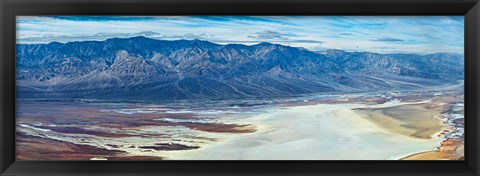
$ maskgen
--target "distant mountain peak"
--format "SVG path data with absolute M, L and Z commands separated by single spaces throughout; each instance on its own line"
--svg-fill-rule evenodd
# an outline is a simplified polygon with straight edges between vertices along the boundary
M 189 41 L 194 44 L 207 44 L 214 45 L 218 45 L 218 44 L 210 42 L 210 41 L 198 39 L 195 39 L 191 40 L 186 40 Z
M 138 36 L 130 37 L 130 39 L 151 39 L 144 36 L 140 35 Z
M 268 42 L 261 42 L 253 46 L 270 46 L 277 45 L 279 44 L 275 44 Z
M 54 42 L 47 43 L 49 44 L 47 45 L 54 46 L 60 46 L 64 44 L 59 42 L 54 41 Z

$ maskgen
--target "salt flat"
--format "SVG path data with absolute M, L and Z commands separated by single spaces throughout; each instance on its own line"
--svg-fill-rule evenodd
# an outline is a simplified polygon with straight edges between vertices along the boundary
M 361 108 L 384 108 L 407 104 L 399 102 L 388 102 L 384 104 L 373 105 L 351 104 L 323 104 L 278 108 L 267 113 L 257 115 L 241 120 L 245 123 L 257 125 L 257 133 L 244 134 L 210 145 L 205 146 L 197 150 L 162 152 L 168 159 L 218 160 L 375 160 L 398 159 L 413 153 L 434 150 L 445 139 L 434 134 L 431 139 L 422 139 L 404 135 L 387 130 L 360 115 L 355 113 L 352 109 Z

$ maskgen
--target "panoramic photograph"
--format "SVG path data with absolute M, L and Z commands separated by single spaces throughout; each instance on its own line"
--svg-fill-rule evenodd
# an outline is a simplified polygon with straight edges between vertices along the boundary
M 16 16 L 16 160 L 70 160 L 147 161 L 156 160 L 464 160 L 464 16 Z

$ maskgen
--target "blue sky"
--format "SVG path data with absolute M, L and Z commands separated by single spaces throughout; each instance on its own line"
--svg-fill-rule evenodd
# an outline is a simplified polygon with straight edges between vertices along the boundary
M 21 16 L 17 16 L 17 43 L 47 43 L 55 41 L 64 43 L 74 41 L 96 40 L 100 41 L 110 38 L 124 38 L 136 36 L 143 36 L 151 38 L 167 40 L 190 39 L 200 39 L 222 44 L 235 43 L 250 45 L 262 42 L 267 42 L 306 48 L 311 50 L 338 49 L 349 51 L 365 51 L 383 53 L 416 53 L 423 54 L 441 52 L 464 53 L 464 16 L 156 16 Z

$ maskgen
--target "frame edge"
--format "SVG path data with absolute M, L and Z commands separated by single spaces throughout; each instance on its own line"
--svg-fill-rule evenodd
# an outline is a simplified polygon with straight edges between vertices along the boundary
M 480 22 L 480 3 L 476 3 L 465 16 L 465 35 L 468 33 L 469 38 L 465 38 L 465 42 L 470 44 L 465 46 L 465 53 L 468 58 L 474 58 L 467 67 L 475 74 L 468 74 L 476 76 L 473 78 L 469 76 L 469 80 L 475 79 L 474 85 L 470 84 L 468 88 L 466 87 L 465 91 L 469 91 L 472 95 L 467 102 L 480 102 L 480 96 L 478 91 L 480 80 L 478 68 L 480 68 L 480 62 L 477 60 L 480 59 L 480 54 L 478 46 L 480 46 Z M 10 90 L 4 86 L 11 87 L 5 81 L 4 77 L 7 77 L 12 68 L 8 68 L 4 60 L 12 55 L 4 52 L 9 51 L 10 47 L 7 42 L 8 38 L 15 37 L 8 35 L 7 30 L 2 30 L 8 27 L 5 24 L 11 20 L 13 13 L 4 5 L 9 1 L 0 0 L 0 28 L 2 29 L 0 33 L 0 38 L 2 41 L 0 44 L 0 51 L 1 55 L 0 62 L 0 113 L 0 125 L 9 124 L 8 115 L 5 108 L 6 104 L 5 96 L 13 96 L 8 94 Z M 10 140 L 11 136 L 8 136 L 12 127 L 0 129 L 0 175 L 4 176 L 6 170 L 11 166 L 20 163 L 14 163 L 14 151 L 11 155 L 12 151 L 8 151 L 12 141 Z M 469 147 L 465 150 L 470 154 L 475 154 L 474 158 L 467 158 L 467 163 L 474 171 L 477 176 L 479 173 L 479 169 L 480 149 L 476 148 L 480 146 L 480 140 L 467 142 L 469 146 L 474 146 L 475 148 Z M 468 121 L 471 123 L 470 129 L 465 129 L 479 136 L 479 130 L 476 128 L 480 126 L 478 119 Z M 465 113 L 477 118 L 480 110 L 476 107 L 470 106 L 470 111 Z M 467 20 L 470 25 L 467 26 Z M 325 173 L 326 175 L 330 175 L 330 173 Z
M 465 74 L 465 80 L 470 80 L 472 82 L 476 84 L 468 84 L 467 81 L 465 83 L 465 91 L 469 92 L 470 96 L 465 98 L 465 102 L 467 106 L 473 102 L 480 102 L 480 96 L 479 92 L 480 82 L 480 73 L 478 69 L 480 68 L 480 52 L 478 47 L 480 46 L 480 2 L 478 2 L 465 14 L 465 30 L 464 34 L 469 38 L 465 37 L 465 57 L 471 58 L 469 65 L 466 65 L 466 69 L 473 73 Z M 480 140 L 475 141 L 471 140 L 470 141 L 466 140 L 466 153 L 470 154 L 465 156 L 476 157 L 474 158 L 466 158 L 466 161 L 476 174 L 479 174 L 480 164 L 479 160 L 480 158 Z M 466 134 L 474 134 L 479 135 L 478 127 L 480 127 L 480 121 L 478 120 L 480 112 L 480 108 L 471 106 L 468 108 L 466 108 L 466 116 L 470 116 L 469 122 L 464 123 L 469 124 L 467 129 Z M 476 77 L 466 77 L 469 76 L 476 75 Z
M 1 43 L 0 44 L 0 113 L 0 124 L 2 125 L 0 129 L 0 174 L 5 174 L 10 167 L 14 164 L 15 160 L 15 142 L 13 142 L 15 137 L 15 126 L 11 126 L 15 124 L 15 118 L 9 118 L 15 115 L 14 109 L 10 109 L 6 108 L 8 98 L 15 98 L 14 95 L 9 95 L 10 89 L 8 88 L 15 87 L 15 81 L 11 86 L 12 80 L 7 79 L 12 68 L 14 72 L 14 67 L 8 66 L 6 60 L 12 57 L 11 52 L 5 52 L 13 49 L 14 51 L 15 46 L 10 46 L 8 42 L 11 41 L 12 38 L 15 39 L 15 35 L 9 35 L 9 31 L 12 30 L 11 28 L 15 29 L 15 25 L 9 26 L 6 24 L 15 20 L 13 11 L 8 7 L 8 3 L 4 0 L 0 0 L 0 20 L 1 18 L 0 27 L 1 27 L 0 34 Z
M 7 169 L 4 165 L 4 154 L 5 150 L 4 145 L 5 141 L 3 135 L 4 137 L 4 128 L 1 128 L 0 131 L 0 174 L 1 174 Z M 4 119 L 5 118 L 3 115 L 3 74 L 0 70 L 0 124 L 4 124 L 3 118 Z M 4 5 L 4 1 L 0 0 L 0 29 L 3 29 Z M 3 47 L 3 40 L 0 43 L 0 54 L 1 52 L 0 59 L 0 68 L 4 67 L 3 66 L 3 60 L 4 56 Z M 2 30 L 0 33 L 0 39 L 3 39 L 3 34 L 5 32 Z

